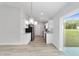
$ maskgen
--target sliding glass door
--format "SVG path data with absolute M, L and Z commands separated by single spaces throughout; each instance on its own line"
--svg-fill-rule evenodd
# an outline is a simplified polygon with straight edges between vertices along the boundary
M 76 14 L 71 16 L 64 19 L 64 34 L 65 44 L 64 42 L 65 50 L 65 54 L 68 55 L 79 55 L 79 47 L 78 49 L 79 45 L 79 13 Z

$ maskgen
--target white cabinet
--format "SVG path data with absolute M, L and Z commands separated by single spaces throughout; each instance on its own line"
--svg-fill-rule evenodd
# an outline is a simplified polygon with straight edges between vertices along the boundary
M 46 44 L 51 44 L 53 39 L 53 33 L 46 33 Z
M 23 35 L 21 41 L 22 44 L 29 44 L 31 41 L 31 33 L 27 33 Z

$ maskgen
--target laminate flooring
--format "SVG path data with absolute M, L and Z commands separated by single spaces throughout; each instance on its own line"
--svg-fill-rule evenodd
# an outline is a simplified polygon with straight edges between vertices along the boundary
M 53 44 L 46 44 L 44 38 L 39 36 L 38 36 L 36 37 L 35 38 L 35 39 L 27 45 L 0 45 L 0 56 L 61 56 L 64 54 L 62 52 L 57 50 L 54 46 Z

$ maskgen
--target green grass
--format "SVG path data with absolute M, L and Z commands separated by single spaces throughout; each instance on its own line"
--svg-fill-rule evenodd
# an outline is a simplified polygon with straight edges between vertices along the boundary
M 68 47 L 79 47 L 79 30 L 77 29 L 66 29 L 64 30 L 65 38 L 65 46 Z

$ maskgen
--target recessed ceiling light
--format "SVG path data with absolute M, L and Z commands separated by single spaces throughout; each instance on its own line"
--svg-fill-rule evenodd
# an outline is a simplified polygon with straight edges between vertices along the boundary
M 41 12 L 41 15 L 44 15 L 44 12 Z

